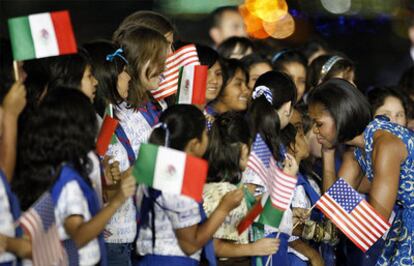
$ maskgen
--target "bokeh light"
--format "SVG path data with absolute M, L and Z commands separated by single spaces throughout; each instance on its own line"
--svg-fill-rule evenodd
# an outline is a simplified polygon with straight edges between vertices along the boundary
M 288 6 L 285 0 L 245 0 L 245 4 L 247 8 L 250 13 L 264 21 L 269 22 L 273 22 L 278 20 L 282 18 L 288 11 Z
M 278 39 L 283 39 L 288 37 L 294 33 L 295 29 L 295 22 L 292 16 L 288 13 L 286 13 L 282 18 L 277 21 L 273 22 L 269 22 L 263 21 L 263 26 L 265 31 L 272 37 Z
M 324 8 L 329 12 L 335 14 L 342 14 L 348 12 L 351 8 L 351 0 L 321 0 L 321 3 Z

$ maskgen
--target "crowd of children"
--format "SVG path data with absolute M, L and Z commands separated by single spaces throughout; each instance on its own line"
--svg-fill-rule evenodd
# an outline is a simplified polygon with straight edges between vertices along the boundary
M 63 245 L 70 242 L 76 246 L 78 257 L 74 265 L 169 265 L 414 265 L 414 162 L 413 103 L 414 79 L 413 68 L 407 70 L 396 87 L 377 87 L 367 90 L 365 95 L 356 87 L 355 72 L 356 65 L 347 56 L 314 41 L 302 49 L 290 48 L 270 52 L 256 48 L 254 41 L 247 38 L 242 19 L 236 8 L 224 7 L 213 12 L 210 34 L 215 44 L 214 48 L 199 44 L 195 45 L 200 63 L 208 67 L 205 105 L 176 104 L 175 95 L 156 101 L 151 93 L 162 81 L 167 57 L 182 45 L 170 20 L 157 12 L 138 11 L 125 18 L 113 35 L 112 40 L 92 40 L 80 47 L 77 54 L 24 61 L 19 67 L 20 80 L 13 81 L 11 50 L 6 40 L 1 42 L 0 115 L 0 265 L 30 265 L 35 244 L 18 225 L 19 216 L 48 190 L 52 196 L 58 236 Z M 143 143 L 165 146 L 208 161 L 208 173 L 201 203 L 182 195 L 169 194 L 135 182 L 131 172 Z M 346 179 L 393 226 L 365 255 L 336 228 L 332 222 L 313 206 L 323 193 L 336 181 L 338 176 Z M 290 206 L 285 212 L 278 228 L 255 223 L 246 231 L 238 232 L 237 227 L 252 207 L 272 188 L 248 163 L 255 142 L 264 142 L 280 170 L 298 180 Z M 119 121 L 115 133 L 117 141 L 111 142 L 105 156 L 96 155 L 96 140 L 104 118 L 109 113 Z

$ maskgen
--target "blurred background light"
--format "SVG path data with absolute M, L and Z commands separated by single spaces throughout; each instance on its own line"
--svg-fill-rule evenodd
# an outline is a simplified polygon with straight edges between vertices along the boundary
M 341 14 L 345 13 L 349 11 L 351 7 L 351 0 L 321 0 L 321 3 L 324 8 L 331 13 L 336 14 Z

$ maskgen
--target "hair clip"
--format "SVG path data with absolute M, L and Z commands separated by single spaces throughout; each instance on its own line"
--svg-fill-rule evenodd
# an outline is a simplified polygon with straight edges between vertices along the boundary
M 117 56 L 123 60 L 127 65 L 128 63 L 128 62 L 126 58 L 122 55 L 123 51 L 123 49 L 121 48 L 117 49 L 113 54 L 109 54 L 106 56 L 106 60 L 110 62 L 113 62 L 114 58 Z
M 165 129 L 165 138 L 164 145 L 165 147 L 169 147 L 169 140 L 170 132 L 167 124 L 163 122 L 161 122 L 157 124 L 152 128 L 155 129 L 161 127 L 164 131 Z
M 254 89 L 252 96 L 253 99 L 256 99 L 263 95 L 270 104 L 272 104 L 273 98 L 271 90 L 268 87 L 264 86 L 259 86 Z
M 343 60 L 343 58 L 339 56 L 335 55 L 331 57 L 330 57 L 322 67 L 321 72 L 321 76 L 320 80 L 322 80 L 324 77 L 338 61 Z

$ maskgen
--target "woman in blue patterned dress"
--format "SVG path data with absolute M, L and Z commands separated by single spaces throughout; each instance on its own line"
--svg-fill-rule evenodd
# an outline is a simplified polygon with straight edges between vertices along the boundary
M 379 116 L 372 120 L 369 104 L 362 94 L 349 82 L 339 79 L 332 79 L 316 87 L 309 95 L 309 113 L 315 123 L 314 130 L 318 140 L 326 151 L 331 150 L 338 143 L 343 143 L 355 147 L 354 159 L 346 161 L 346 171 L 340 171 L 340 176 L 345 178 L 354 188 L 358 188 L 362 177 L 366 175 L 371 182 L 368 198 L 369 202 L 379 214 L 388 220 L 395 205 L 397 213 L 386 239 L 385 246 L 376 265 L 414 265 L 414 246 L 413 242 L 414 216 L 414 136 L 413 132 L 406 128 L 390 122 L 387 117 Z M 332 184 L 336 180 L 332 178 L 323 182 Z M 325 158 L 325 163 L 329 163 L 330 159 Z M 329 168 L 325 168 L 326 172 L 334 167 Z M 323 154 L 329 156 L 329 151 Z M 328 178 L 329 174 L 323 177 Z

